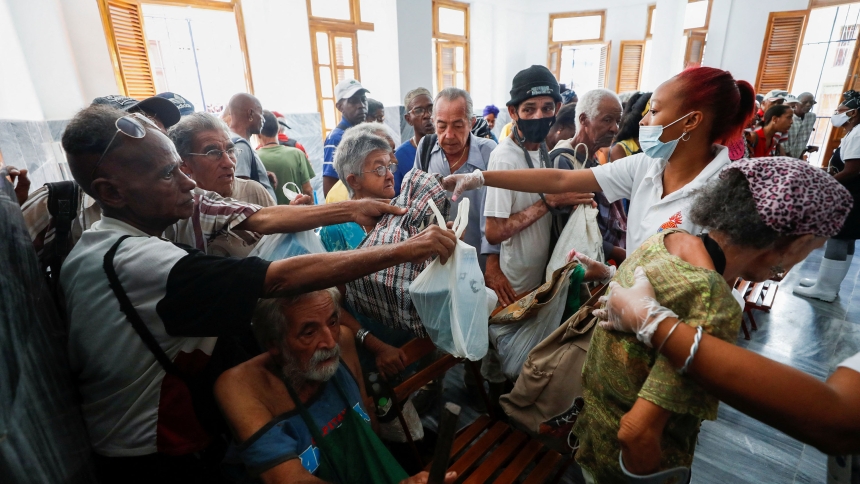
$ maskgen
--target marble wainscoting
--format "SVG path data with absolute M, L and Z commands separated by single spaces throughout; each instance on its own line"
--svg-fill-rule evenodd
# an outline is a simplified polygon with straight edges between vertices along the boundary
M 287 136 L 301 143 L 305 147 L 310 162 L 316 176 L 310 181 L 317 198 L 317 203 L 324 203 L 324 198 L 322 189 L 323 149 L 323 138 L 321 121 L 321 117 L 319 113 L 295 113 L 293 114 L 285 114 L 286 123 L 291 127 L 286 132 Z
M 5 165 L 28 169 L 32 192 L 46 183 L 72 179 L 64 154 L 60 143 L 61 134 L 68 120 L 52 121 L 34 121 L 0 120 L 0 151 Z

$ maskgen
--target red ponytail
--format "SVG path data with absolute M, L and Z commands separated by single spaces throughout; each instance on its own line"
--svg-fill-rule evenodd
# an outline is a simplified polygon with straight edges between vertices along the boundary
M 748 82 L 741 80 L 736 81 L 728 71 L 709 67 L 692 67 L 675 76 L 681 82 L 679 95 L 683 98 L 683 108 L 701 110 L 712 115 L 713 119 L 710 136 L 710 142 L 723 144 L 740 136 L 754 114 L 755 106 L 755 93 L 753 88 Z

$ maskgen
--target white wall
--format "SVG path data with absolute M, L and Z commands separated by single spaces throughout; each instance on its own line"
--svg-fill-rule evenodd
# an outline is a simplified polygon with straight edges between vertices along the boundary
M 401 0 L 396 3 L 397 15 L 397 60 L 399 64 L 399 100 L 398 104 L 402 104 L 405 96 L 410 90 L 420 87 L 432 90 L 433 77 L 435 73 L 432 61 L 432 0 Z
M 12 15 L 7 4 L 7 0 L 0 0 L 0 63 L 3 67 L 3 75 L 0 75 L 0 119 L 44 120 L 40 103 L 33 84 L 23 50 L 18 38 Z
M 307 18 L 307 5 L 305 0 L 243 0 L 242 4 L 246 35 L 255 95 L 269 108 L 292 113 L 310 113 L 318 110 L 311 52 L 310 34 Z
M 396 0 L 363 0 L 361 4 L 361 13 L 362 21 L 374 24 L 374 31 L 359 30 L 358 36 L 361 84 L 372 92 L 368 95 L 387 106 L 397 106 L 402 104 L 399 57 L 398 52 L 398 14 Z
M 776 11 L 805 10 L 808 6 L 808 0 L 715 0 L 712 9 L 712 19 L 717 18 L 727 23 L 728 30 L 718 30 L 715 25 L 709 32 L 703 64 L 710 66 L 717 67 L 730 71 L 735 78 L 755 82 L 767 25 L 769 12 Z
M 96 97 L 119 93 L 119 88 L 117 84 L 97 3 L 92 0 L 59 0 L 65 22 L 65 30 L 73 56 L 80 85 L 82 104 L 79 108 L 86 106 Z M 52 77 L 48 78 L 55 83 L 64 82 L 63 78 Z M 58 119 L 71 118 L 72 113 L 63 113 Z

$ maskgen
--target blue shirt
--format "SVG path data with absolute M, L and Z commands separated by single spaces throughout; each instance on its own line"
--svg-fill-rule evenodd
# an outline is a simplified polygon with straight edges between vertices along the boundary
M 415 159 L 417 154 L 417 149 L 412 142 L 412 137 L 395 150 L 395 155 L 397 160 L 398 166 L 397 170 L 394 174 L 394 179 L 395 197 L 399 195 L 404 177 L 413 168 Z
M 354 126 L 344 118 L 343 118 L 341 122 L 332 130 L 325 140 L 324 145 L 323 176 L 339 179 L 338 175 L 333 165 L 336 149 L 340 142 L 346 129 Z
M 487 186 L 478 189 L 464 192 L 462 196 L 470 199 L 470 211 L 468 219 L 468 225 L 464 234 L 463 241 L 476 248 L 483 270 L 487 254 L 500 254 L 500 246 L 488 244 L 485 237 L 485 225 L 484 208 Z M 490 139 L 478 137 L 470 133 L 469 151 L 467 161 L 455 172 L 459 174 L 472 172 L 476 169 L 487 170 L 490 154 L 498 144 Z M 428 169 L 429 173 L 438 173 L 444 176 L 451 175 L 450 166 L 438 142 L 431 148 Z M 451 201 L 451 208 L 447 221 L 453 221 L 456 217 L 460 201 Z M 428 141 L 430 136 L 424 136 L 416 150 L 416 158 L 413 163 L 418 163 L 417 157 L 422 145 Z

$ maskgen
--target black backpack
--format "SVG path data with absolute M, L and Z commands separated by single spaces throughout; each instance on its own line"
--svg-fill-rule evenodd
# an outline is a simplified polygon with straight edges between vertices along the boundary
M 437 134 L 432 134 L 430 135 L 425 135 L 422 139 L 421 150 L 418 162 L 419 162 L 418 169 L 427 172 L 429 168 L 429 164 L 430 156 L 433 145 L 435 145 L 437 141 Z M 424 140 L 428 140 L 425 143 Z

